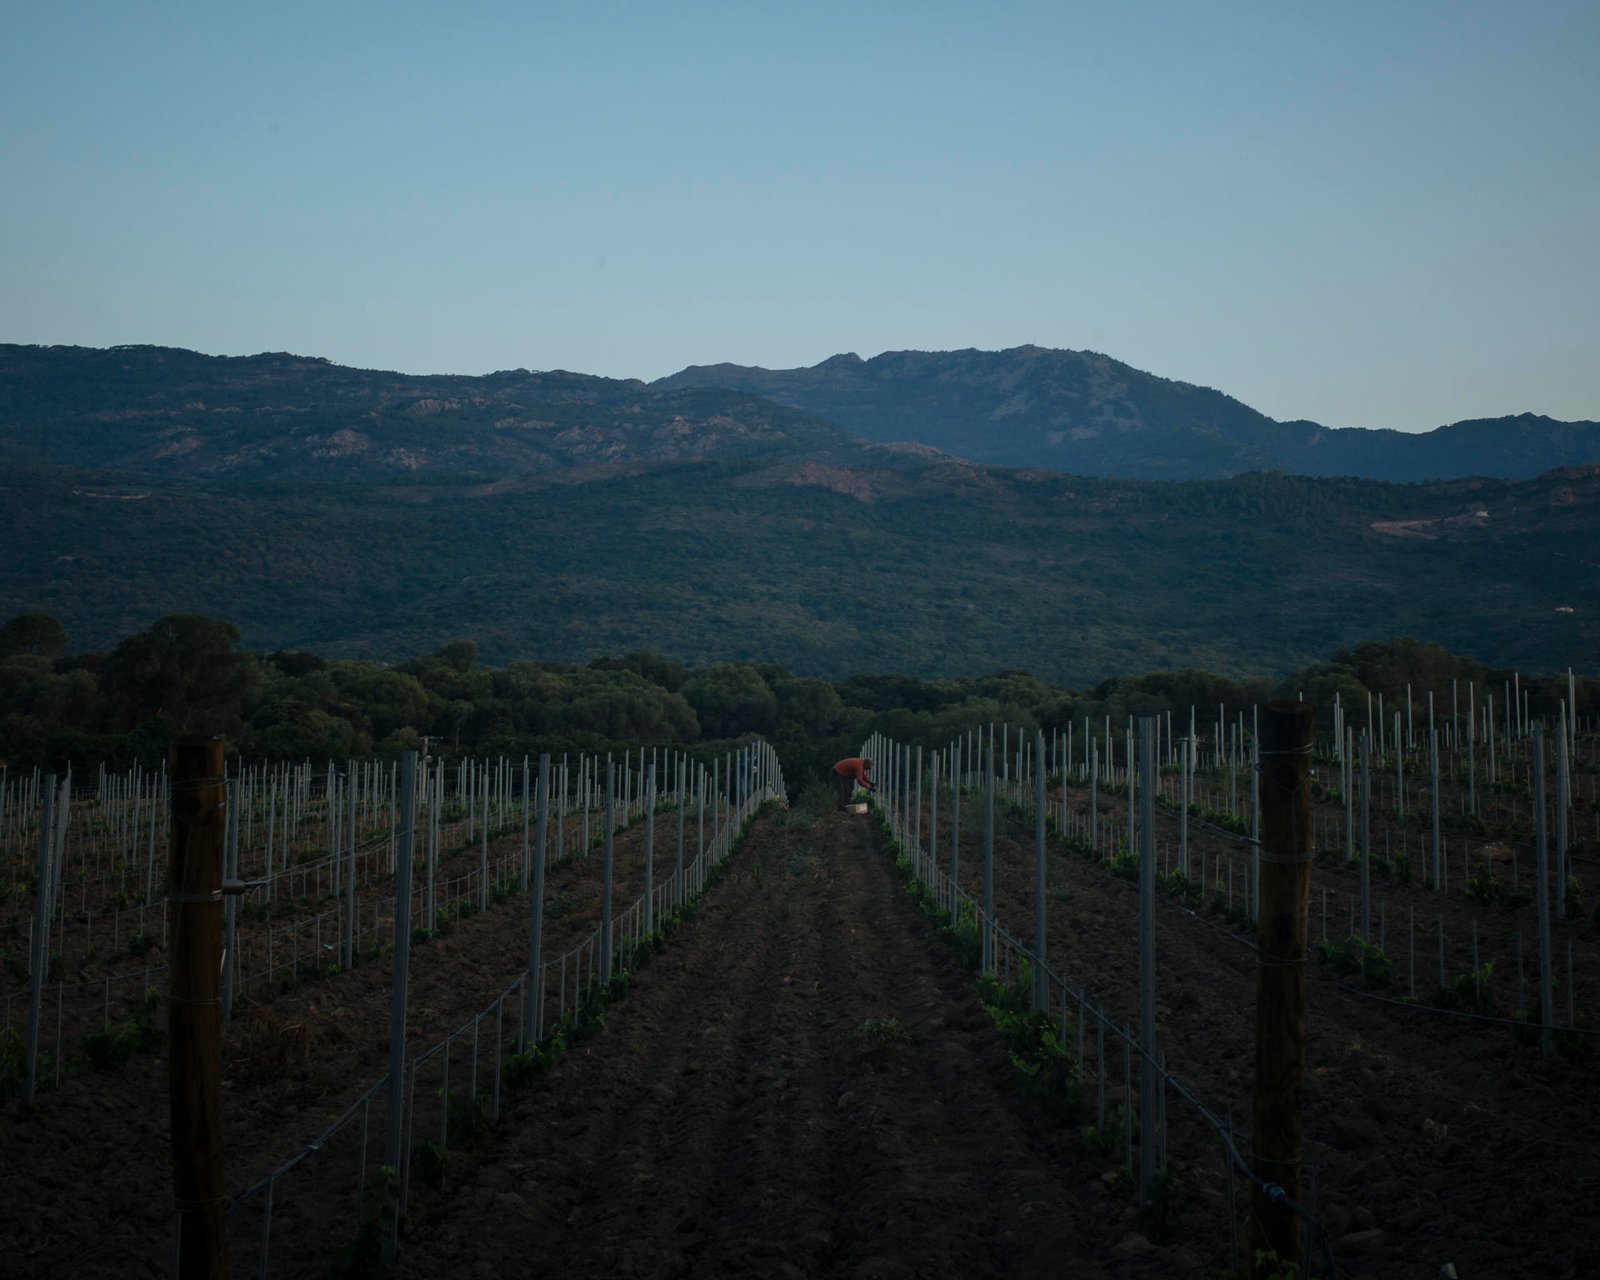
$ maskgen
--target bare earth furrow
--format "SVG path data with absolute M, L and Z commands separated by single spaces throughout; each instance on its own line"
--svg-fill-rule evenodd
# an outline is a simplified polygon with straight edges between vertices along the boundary
M 691 925 L 673 938 L 614 1010 L 604 1031 L 513 1108 L 493 1152 L 465 1176 L 452 1199 L 404 1242 L 402 1275 L 497 1274 L 514 1259 L 525 1274 L 576 1276 L 744 1275 L 881 1277 L 1107 1275 L 1086 1253 L 1083 1211 L 1071 1191 L 1084 1172 L 1061 1159 L 1019 1088 L 998 1035 L 936 933 L 903 896 L 868 819 L 831 816 L 809 825 L 782 815 L 759 820 L 729 873 Z

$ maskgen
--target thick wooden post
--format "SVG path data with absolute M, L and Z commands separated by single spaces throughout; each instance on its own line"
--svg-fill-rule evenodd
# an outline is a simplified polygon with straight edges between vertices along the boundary
M 226 813 L 222 739 L 218 738 L 179 738 L 171 744 L 171 900 L 169 950 L 170 1107 L 174 1197 L 177 1220 L 177 1278 L 187 1280 L 227 1276 L 220 1055 L 221 1019 L 220 967 L 223 907 L 221 893 Z
M 603 884 L 602 897 L 600 980 L 602 984 L 609 984 L 613 973 L 613 890 L 614 868 L 614 805 L 616 781 L 614 761 L 608 758 L 606 766 L 606 790 L 604 802 Z
M 49 969 L 49 932 L 54 910 L 54 896 L 51 890 L 54 883 L 53 861 L 55 822 L 54 804 L 57 791 L 57 774 L 51 773 L 45 776 L 39 834 L 39 847 L 34 927 L 31 940 L 29 978 L 29 1003 L 25 1045 L 26 1073 L 23 1082 L 22 1096 L 25 1101 L 33 1098 L 37 1084 L 37 1065 L 42 996 Z
M 1129 843 L 1139 842 L 1139 960 L 1140 982 L 1140 1142 L 1139 1193 L 1141 1206 L 1149 1206 L 1157 1158 L 1157 1116 L 1159 1094 L 1156 1039 L 1156 961 L 1154 936 L 1156 856 L 1153 800 L 1155 787 L 1155 717 L 1139 718 L 1138 753 L 1139 782 L 1137 791 L 1139 824 L 1136 834 L 1133 826 L 1134 810 L 1130 808 Z M 1134 769 L 1130 758 L 1130 777 Z
M 1046 826 L 1045 819 L 1047 803 L 1044 745 L 1042 730 L 1036 730 L 1034 748 L 1035 869 L 1035 942 L 1036 967 L 1033 977 L 1033 1008 L 1037 1011 L 1049 1011 L 1049 984 L 1046 976 L 1047 954 L 1046 925 L 1047 876 L 1046 857 Z
M 405 1074 L 413 865 L 416 811 L 417 751 L 409 750 L 402 755 L 400 808 L 390 810 L 394 816 L 392 831 L 397 843 L 392 933 L 393 943 L 393 970 L 386 1121 L 385 1164 L 399 1171 L 405 1155 Z M 398 1225 L 396 1221 L 384 1240 L 384 1260 L 394 1262 Z M 487 790 L 485 786 L 484 830 L 488 825 Z
M 541 753 L 539 763 L 537 801 L 537 841 L 534 854 L 533 887 L 530 915 L 530 941 L 523 1026 L 523 1049 L 530 1049 L 542 1039 L 542 991 L 541 970 L 542 924 L 549 810 L 550 753 Z M 680 836 L 681 832 L 681 791 L 680 787 Z M 681 868 L 681 843 L 678 863 Z
M 1302 1142 L 1301 1106 L 1305 1059 L 1306 1002 L 1305 985 L 1311 857 L 1311 800 L 1308 781 L 1314 719 L 1312 704 L 1278 700 L 1267 705 L 1261 718 L 1260 763 L 1261 827 L 1256 1046 L 1251 1155 L 1251 1167 L 1257 1177 L 1297 1203 L 1300 1197 Z M 1274 1271 L 1270 1258 L 1297 1264 L 1300 1257 L 1299 1217 L 1276 1196 L 1253 1186 L 1247 1255 L 1251 1280 L 1263 1280 Z

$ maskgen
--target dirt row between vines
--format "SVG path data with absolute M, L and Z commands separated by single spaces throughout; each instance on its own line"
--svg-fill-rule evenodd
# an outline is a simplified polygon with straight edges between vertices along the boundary
M 404 1241 L 401 1275 L 617 1277 L 762 1276 L 895 1280 L 912 1277 L 1201 1275 L 1201 1260 L 1183 1250 L 1143 1252 L 1106 1231 L 1103 1166 L 1083 1159 L 1075 1130 L 1052 1130 L 1024 1095 L 997 1030 L 977 1000 L 972 977 L 901 890 L 872 817 L 837 814 L 814 822 L 764 818 L 692 926 L 676 935 L 637 979 L 604 1030 L 514 1107 L 493 1150 L 461 1178 L 451 1204 Z M 881 1034 L 891 1018 L 910 1038 Z

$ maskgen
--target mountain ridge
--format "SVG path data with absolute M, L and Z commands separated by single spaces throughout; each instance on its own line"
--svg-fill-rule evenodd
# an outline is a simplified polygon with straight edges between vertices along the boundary
M 26 346 L 0 344 L 0 462 L 104 466 L 165 476 L 292 474 L 307 482 L 389 473 L 534 474 L 710 457 L 805 454 L 832 462 L 861 462 L 891 444 L 901 462 L 941 453 L 993 466 L 1040 467 L 1066 474 L 1173 480 L 1221 478 L 1257 470 L 1413 482 L 1479 475 L 1526 479 L 1560 466 L 1600 462 L 1600 422 L 1564 422 L 1533 413 L 1461 420 L 1424 433 L 1324 426 L 1308 420 L 1274 421 L 1220 390 L 1147 374 L 1101 353 L 1065 351 L 1029 345 L 998 351 L 841 353 L 808 367 L 776 371 L 728 363 L 694 366 L 649 383 L 560 370 L 421 375 L 359 369 L 285 352 L 223 357 L 140 343 L 108 348 Z
M 0 345 L 0 462 L 94 467 L 173 480 L 287 478 L 311 483 L 428 475 L 498 478 L 644 465 L 702 457 L 733 458 L 798 454 L 835 460 L 864 459 L 881 451 L 813 416 L 745 393 L 713 389 L 650 389 L 642 382 L 566 372 L 503 371 L 488 375 L 411 375 L 352 369 L 316 358 L 273 353 L 244 357 L 213 357 L 170 347 L 30 348 Z
M 714 386 L 745 391 L 812 413 L 871 440 L 914 439 L 991 466 L 1040 466 L 1070 474 L 1177 479 L 1217 478 L 1260 469 L 1315 476 L 1354 475 L 1397 482 L 1463 478 L 1475 474 L 1526 479 L 1558 466 L 1600 462 L 1600 422 L 1565 422 L 1532 413 L 1461 421 L 1423 432 L 1330 427 L 1304 419 L 1278 422 L 1218 389 L 1158 377 L 1097 352 L 1057 350 L 1029 344 L 996 352 L 970 348 L 946 352 L 892 351 L 864 360 L 856 353 L 841 353 L 812 366 L 774 370 L 728 364 L 692 366 L 649 384 L 652 388 Z

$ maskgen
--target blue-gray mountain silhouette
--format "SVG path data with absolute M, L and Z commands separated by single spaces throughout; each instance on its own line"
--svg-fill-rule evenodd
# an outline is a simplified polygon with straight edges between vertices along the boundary
M 808 412 L 872 441 L 915 441 L 989 465 L 1046 468 L 1071 474 L 1175 480 L 1224 477 L 1261 469 L 1311 476 L 1349 475 L 1395 482 L 1472 477 L 1528 478 L 1554 468 L 1600 462 L 1600 422 L 1563 422 L 1531 413 L 1458 422 L 1426 433 L 1327 427 L 1308 421 L 1277 422 L 1218 390 L 1162 378 L 1094 352 L 1024 346 L 1002 351 L 888 352 L 866 361 L 854 354 L 837 355 L 812 367 L 774 370 L 728 364 L 694 366 L 650 384 L 655 389 L 720 388 L 753 394 Z

